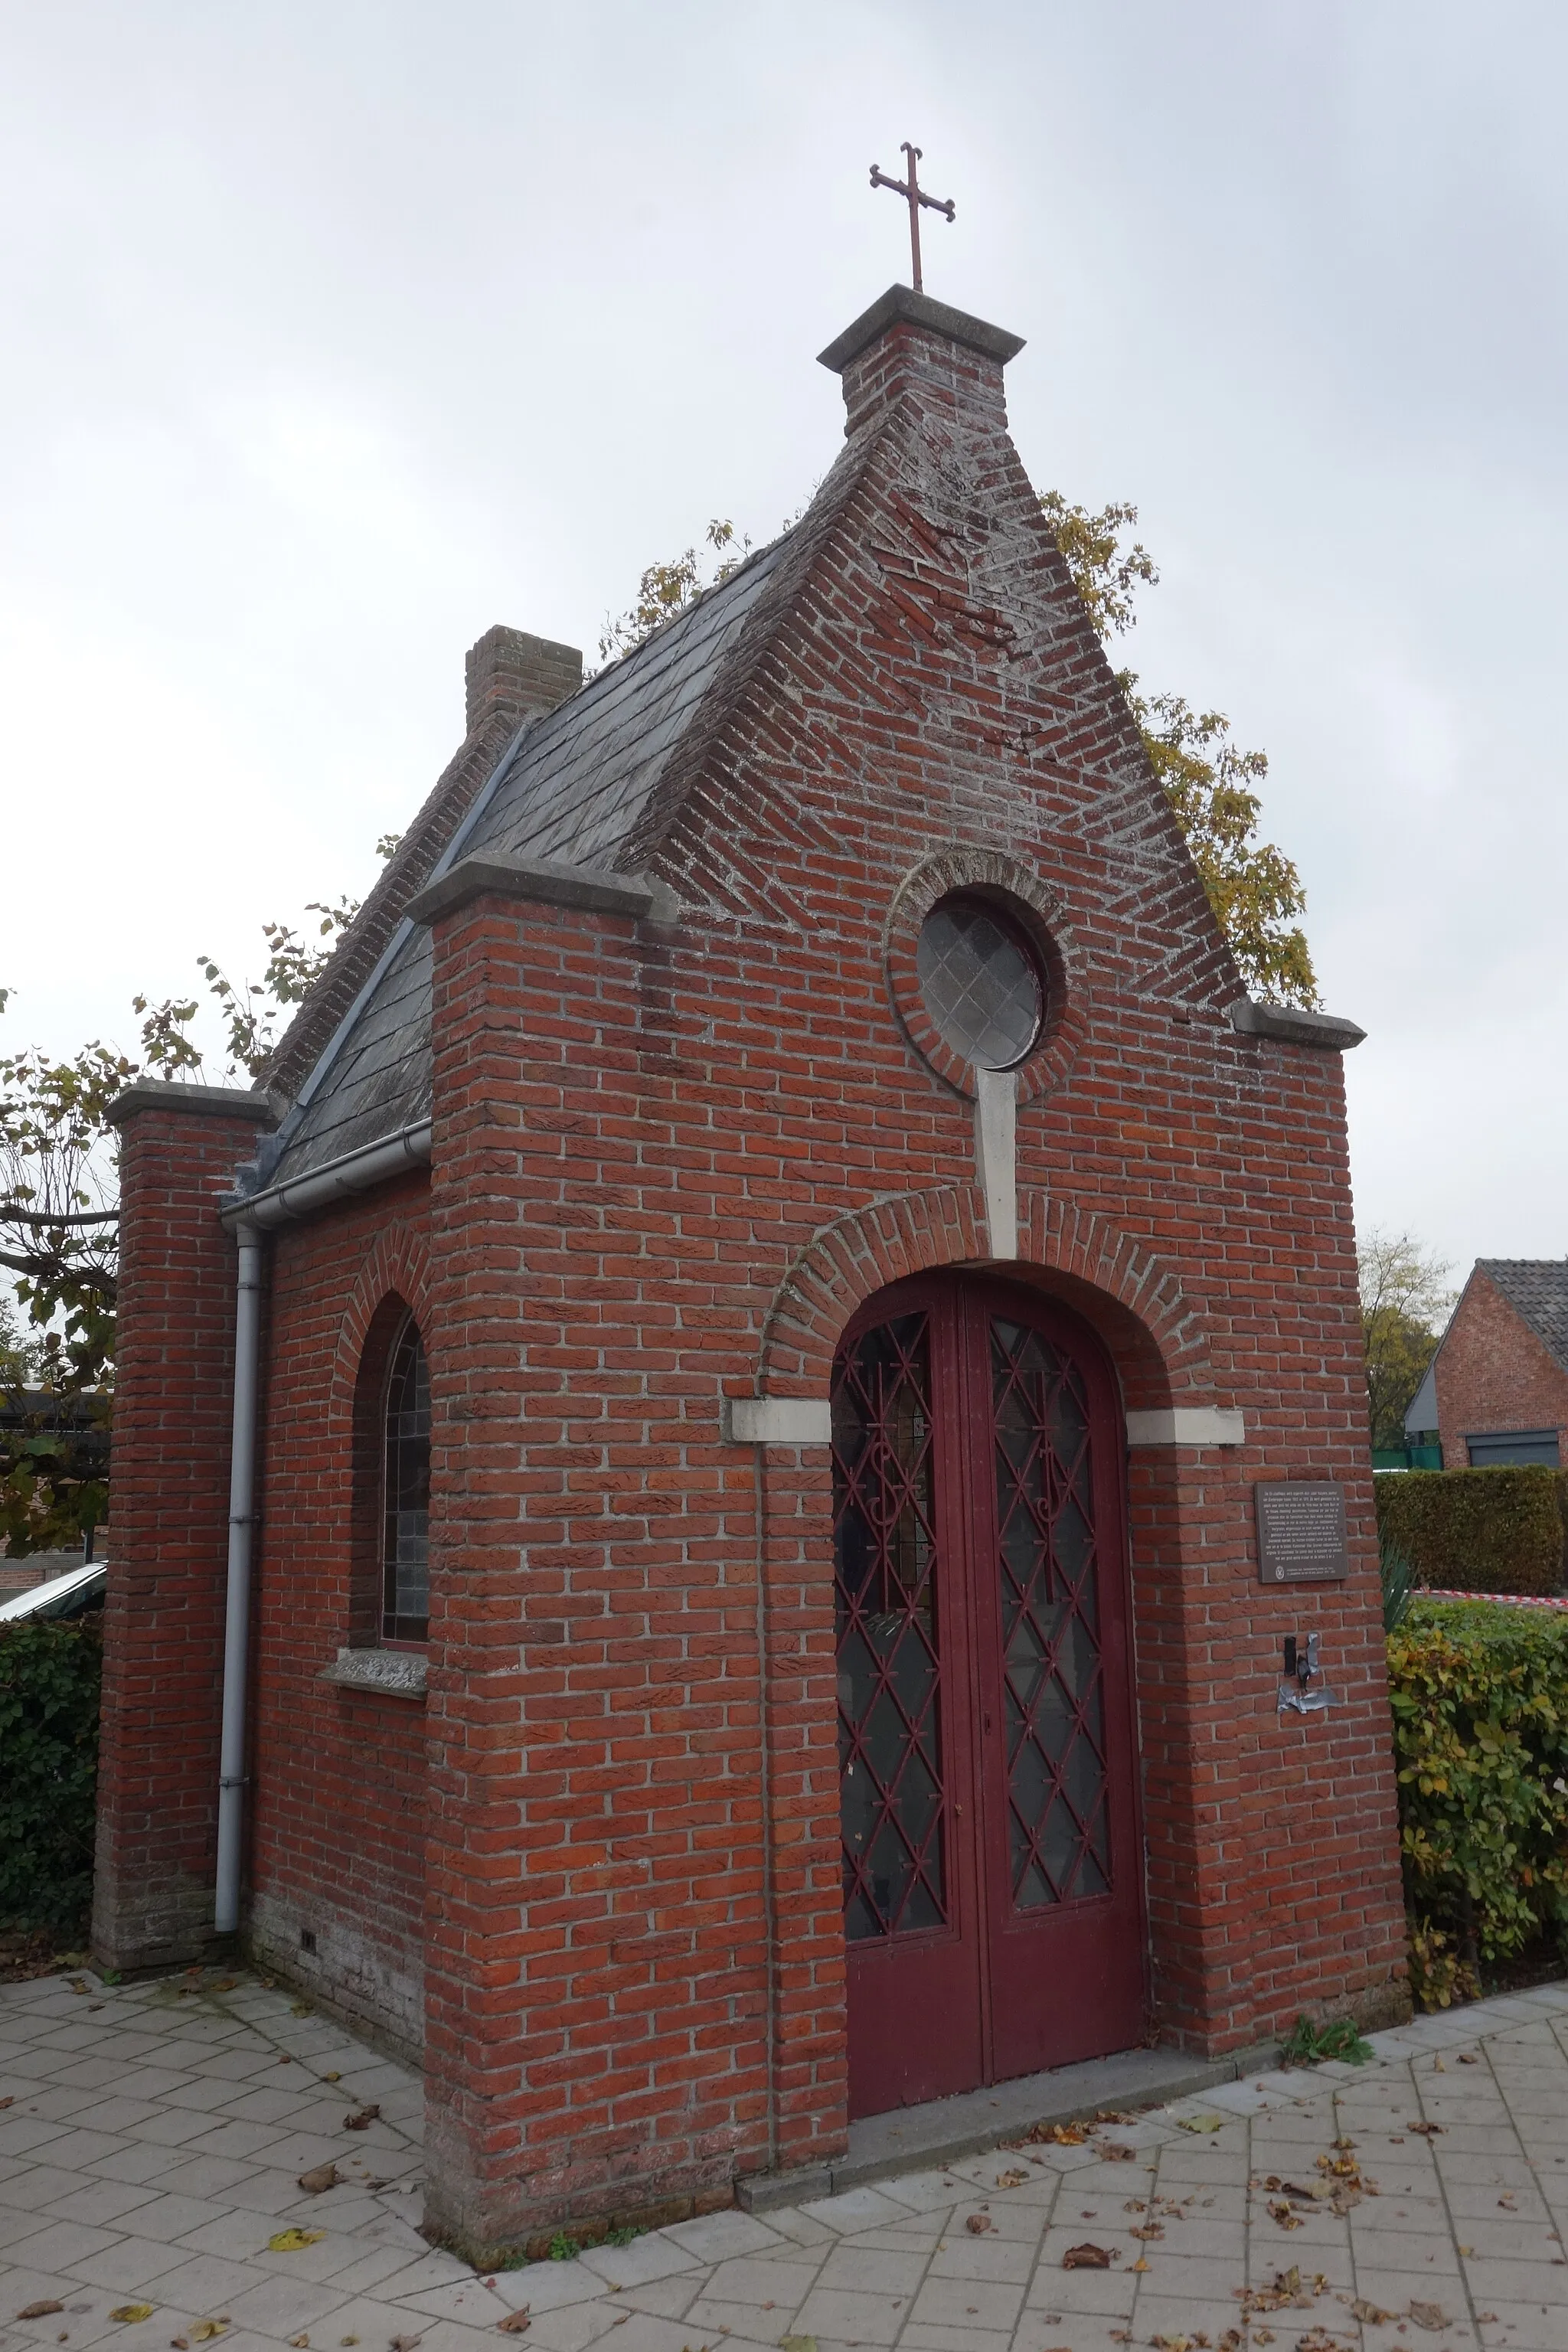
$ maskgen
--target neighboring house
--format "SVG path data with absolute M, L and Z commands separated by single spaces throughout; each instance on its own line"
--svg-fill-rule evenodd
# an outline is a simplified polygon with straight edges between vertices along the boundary
M 196 1958 L 236 1921 L 264 1961 L 425 2063 L 426 2226 L 473 2251 L 508 2245 L 569 2221 L 721 2205 L 759 2172 L 821 2181 L 851 2118 L 1163 2038 L 1195 2053 L 1245 2051 L 1311 2014 L 1400 2015 L 1405 1948 L 1341 1060 L 1353 1024 L 1249 1003 L 1168 802 L 1006 430 L 1003 371 L 1016 337 L 895 288 L 822 356 L 844 379 L 848 441 L 799 525 L 587 684 L 573 649 L 498 627 L 468 656 L 468 734 L 253 1093 L 140 1083 L 121 1098 L 122 1244 L 95 1946 L 124 1970 Z M 1338 1484 L 1348 1506 L 1349 1580 L 1280 1591 L 1259 1581 L 1254 1482 Z M 1280 1713 L 1282 1640 L 1320 1633 L 1334 1710 Z
M 1413 1446 L 1440 1442 L 1442 1466 L 1448 1468 L 1527 1463 L 1568 1465 L 1568 1260 L 1477 1260 L 1425 1379 L 1405 1416 L 1406 1436 Z

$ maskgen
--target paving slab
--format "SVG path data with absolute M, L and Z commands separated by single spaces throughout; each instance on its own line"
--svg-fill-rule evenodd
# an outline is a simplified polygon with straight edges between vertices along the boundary
M 1298 2070 L 1195 2066 L 1177 2053 L 1142 2052 L 855 2126 L 848 2158 L 794 2181 L 751 2183 L 750 2206 L 485 2280 L 418 2235 L 420 2088 L 416 2076 L 298 2009 L 292 1996 L 244 1977 L 74 1991 L 67 1979 L 0 1990 L 0 2352 L 159 2352 L 200 2317 L 220 2319 L 228 2352 L 333 2352 L 350 2337 L 367 2352 L 417 2339 L 421 2352 L 495 2352 L 499 2316 L 526 2308 L 540 2352 L 776 2349 L 787 2336 L 908 2352 L 1136 2352 L 1159 2341 L 1392 2352 L 1568 2352 L 1568 1986 L 1546 1987 L 1376 2036 L 1371 2063 Z M 1135 2107 L 1138 2119 L 1062 2142 L 1026 2142 L 1030 2129 Z M 1304 2283 L 1296 2302 L 1248 2319 L 1241 2301 L 1294 2270 Z M 300 2196 L 296 2172 L 331 2154 L 346 2179 L 321 2199 Z M 369 2086 L 384 2115 L 350 2151 L 342 2117 Z M 1367 2181 L 1333 2210 L 1331 2162 L 1348 2153 Z M 324 2231 L 299 2252 L 272 2252 L 267 2241 L 286 2223 Z M 39 2298 L 66 2307 L 37 2323 L 15 2315 Z M 112 2318 L 127 2302 L 154 2305 L 146 2323 Z

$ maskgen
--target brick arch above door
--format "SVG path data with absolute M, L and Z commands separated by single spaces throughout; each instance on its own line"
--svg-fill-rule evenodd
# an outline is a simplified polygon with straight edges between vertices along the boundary
M 1174 1266 L 1103 1215 L 1028 1188 L 1019 1190 L 1018 1257 L 1000 1264 L 990 1257 L 985 1198 L 978 1186 L 954 1186 L 889 1197 L 826 1226 L 800 1252 L 776 1290 L 764 1320 L 757 1366 L 758 1395 L 826 1397 L 838 1339 L 857 1308 L 874 1293 L 910 1275 L 949 1267 L 989 1265 L 1019 1280 L 1039 1279 L 1100 1330 L 1116 1362 L 1129 1408 L 1157 1409 L 1180 1402 L 1207 1402 L 1215 1392 L 1206 1310 L 1185 1290 Z

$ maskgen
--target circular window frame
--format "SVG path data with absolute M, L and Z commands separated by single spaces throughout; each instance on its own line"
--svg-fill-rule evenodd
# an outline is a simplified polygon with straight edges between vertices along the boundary
M 1043 992 L 1042 1018 L 1034 1044 L 1019 1062 L 1010 1066 L 1020 1104 L 1058 1087 L 1075 1057 L 1082 1029 L 1076 943 L 1058 895 L 1021 861 L 1005 853 L 952 848 L 932 854 L 908 874 L 894 895 L 884 926 L 882 950 L 885 979 L 894 1016 L 914 1051 L 946 1086 L 968 1101 L 976 1095 L 976 1066 L 947 1043 L 925 1004 L 917 962 L 920 936 L 928 917 L 942 900 L 957 898 L 994 908 L 1025 940 L 1035 960 Z

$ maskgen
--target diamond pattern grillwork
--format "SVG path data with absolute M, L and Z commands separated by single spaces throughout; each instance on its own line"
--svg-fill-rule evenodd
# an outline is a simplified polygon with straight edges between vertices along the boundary
M 1010 1863 L 1014 1905 L 1021 1911 L 1106 1892 L 1110 1885 L 1104 1710 L 1087 1398 L 1074 1366 L 1036 1330 L 994 1318 L 990 1325 L 997 1492 L 997 1568 L 1002 1604 Z
M 939 903 L 924 921 L 917 945 L 917 971 L 926 1008 L 947 1045 L 980 1068 L 1005 1070 L 1026 1057 L 1039 1033 L 1043 992 L 1035 962 L 1011 927 L 981 906 L 958 899 Z
M 865 1334 L 836 1365 L 832 1399 L 837 1669 L 844 1903 L 847 1939 L 886 1937 L 944 1925 L 943 1811 L 936 1597 L 938 1549 L 934 1529 L 928 1318 L 922 1313 L 899 1318 Z

